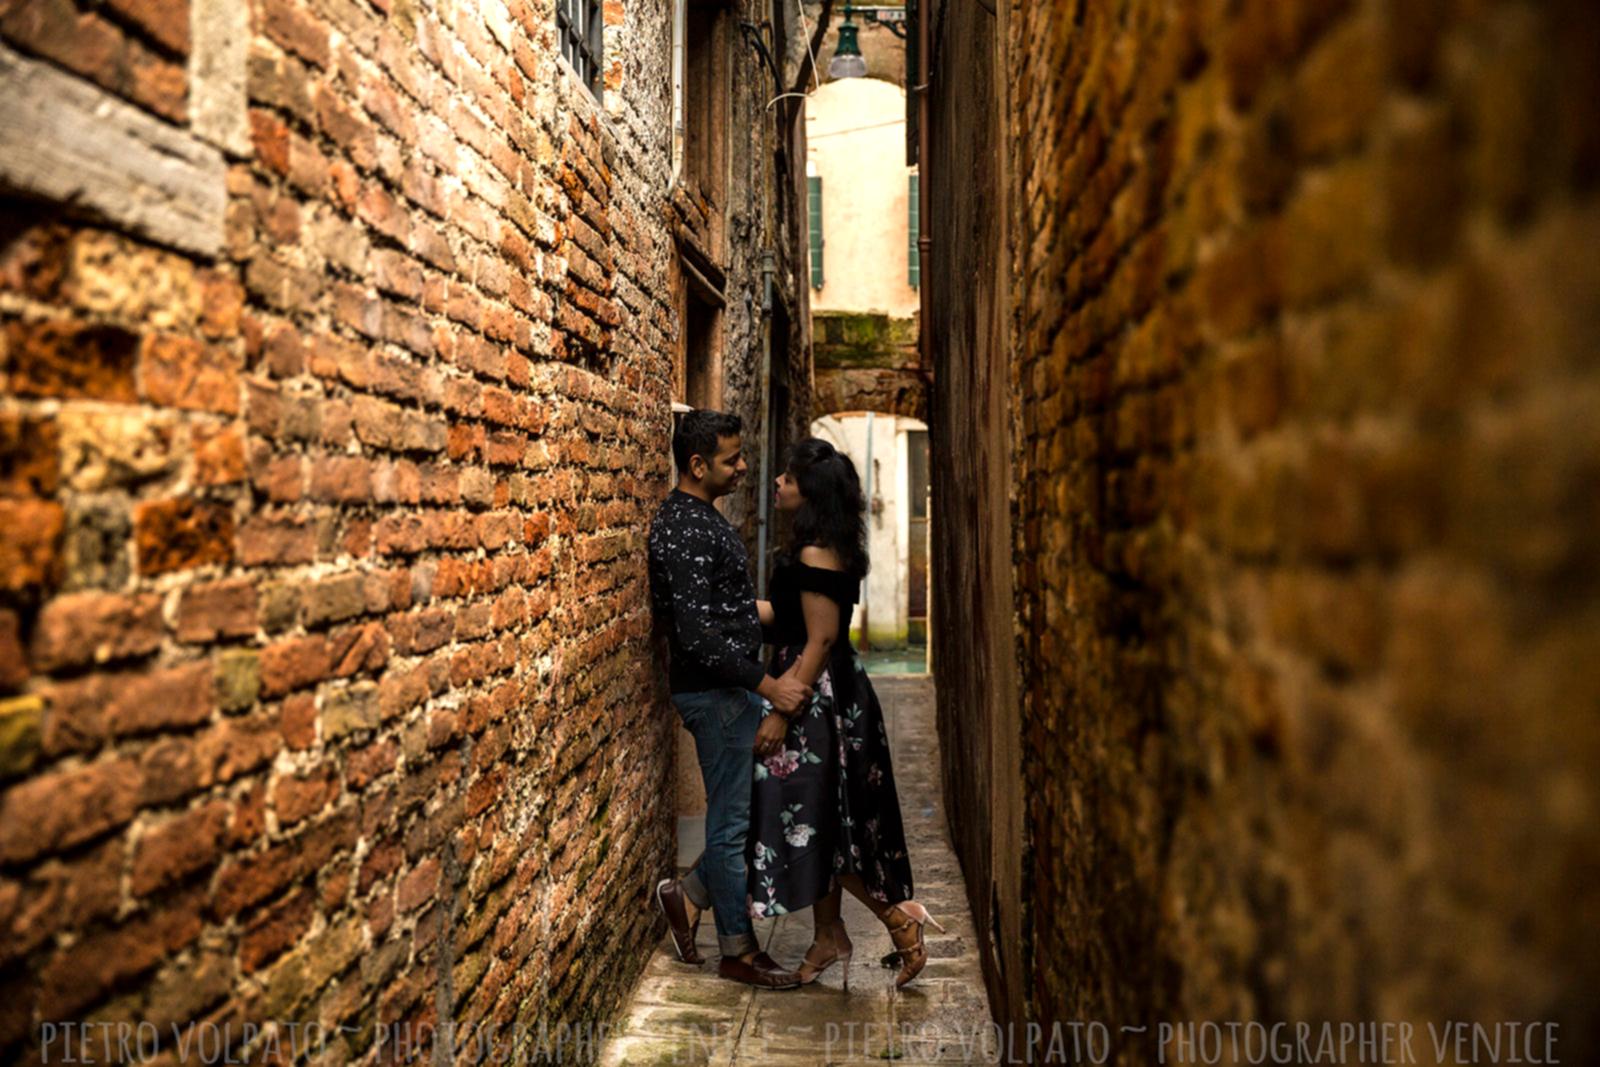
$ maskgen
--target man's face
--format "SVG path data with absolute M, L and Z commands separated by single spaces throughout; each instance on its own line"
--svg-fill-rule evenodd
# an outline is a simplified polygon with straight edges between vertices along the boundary
M 716 454 L 707 460 L 697 455 L 692 462 L 698 472 L 703 467 L 704 472 L 700 476 L 701 483 L 714 498 L 730 493 L 749 468 L 743 457 L 741 435 L 728 436 L 719 436 Z

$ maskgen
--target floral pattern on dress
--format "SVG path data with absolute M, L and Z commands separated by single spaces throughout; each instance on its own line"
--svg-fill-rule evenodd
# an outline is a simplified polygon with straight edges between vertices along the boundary
M 747 903 L 751 917 L 766 918 L 808 907 L 833 888 L 837 875 L 858 874 L 872 898 L 894 904 L 913 897 L 913 881 L 881 707 L 857 656 L 847 647 L 832 658 L 817 679 L 808 709 L 789 720 L 782 752 L 756 763 L 746 853 L 748 874 Z M 777 676 L 788 670 L 803 648 L 791 644 L 777 648 L 769 671 Z

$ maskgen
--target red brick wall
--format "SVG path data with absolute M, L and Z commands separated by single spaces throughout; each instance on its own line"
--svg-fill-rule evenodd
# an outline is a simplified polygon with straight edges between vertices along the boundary
M 390 1021 L 603 1021 L 627 991 L 657 933 L 643 890 L 671 861 L 670 720 L 652 664 L 642 547 L 646 519 L 665 482 L 672 344 L 665 215 L 668 34 L 663 4 L 608 3 L 606 104 L 598 106 L 556 60 L 553 5 L 259 0 L 245 24 L 248 143 L 227 144 L 224 254 L 214 259 L 158 246 L 133 215 L 79 219 L 46 202 L 5 199 L 0 212 L 0 930 L 0 1052 L 15 1059 L 48 1020 L 311 1020 L 358 1027 L 354 1052 Z M 187 5 L 0 2 L 0 38 L 31 61 L 62 66 L 186 131 Z
M 1008 79 L 971 103 L 940 97 L 930 137 L 979 137 L 1000 100 L 1007 234 L 998 243 L 947 241 L 937 209 L 924 221 L 946 252 L 926 266 L 951 286 L 1002 257 L 1014 265 L 1005 329 L 1011 369 L 1010 424 L 991 429 L 965 414 L 959 391 L 943 434 L 1005 448 L 1011 433 L 1026 873 L 1014 901 L 1023 912 L 1022 971 L 993 972 L 1011 1001 L 1037 1020 L 1556 1020 L 1563 1056 L 1590 1057 L 1600 1040 L 1592 931 L 1600 914 L 1600 19 L 1591 3 L 1013 3 L 1000 6 L 1004 46 L 993 67 Z M 1006 792 L 981 779 L 960 785 L 955 811 L 1001 819 Z M 1003 499 L 947 533 L 953 558 L 973 559 Z M 941 689 L 978 687 L 972 658 L 941 654 Z M 983 621 L 976 588 L 952 585 L 934 601 Z M 947 713 L 946 730 L 983 732 L 948 715 L 1004 719 L 984 697 Z M 985 373 L 983 345 L 938 383 L 966 383 Z M 1149 1037 L 1119 1037 L 1130 1063 L 1154 1060 Z M 947 56 L 974 32 L 954 6 Z M 954 198 L 968 171 L 923 177 Z M 981 307 L 945 331 L 985 333 Z

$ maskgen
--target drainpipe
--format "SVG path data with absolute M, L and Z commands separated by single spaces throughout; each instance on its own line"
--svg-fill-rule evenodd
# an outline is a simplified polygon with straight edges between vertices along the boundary
M 673 86 L 672 112 L 673 132 L 672 175 L 669 190 L 676 187 L 681 174 L 685 153 L 683 139 L 686 135 L 685 126 L 685 113 L 686 107 L 685 68 L 687 41 L 686 13 L 688 0 L 674 0 L 672 64 Z
M 932 247 L 930 206 L 931 194 L 930 168 L 931 112 L 929 97 L 935 72 L 933 66 L 931 18 L 920 16 L 916 28 L 921 69 L 917 72 L 922 82 L 916 86 L 918 114 L 917 160 L 918 170 L 919 266 L 922 284 L 918 287 L 922 313 L 918 344 L 923 373 L 927 375 L 932 369 L 928 307 L 929 255 Z
M 758 500 L 757 597 L 765 600 L 767 593 L 767 566 L 770 506 L 772 494 L 770 473 L 772 458 L 774 430 L 771 424 L 772 326 L 773 291 L 775 268 L 775 253 L 772 248 L 762 250 L 760 258 L 763 283 L 762 311 L 762 368 L 760 379 L 763 429 Z
M 933 35 L 928 17 L 919 17 L 917 28 L 922 69 L 918 73 L 922 83 L 917 88 L 918 123 L 917 160 L 918 169 L 919 229 L 918 249 L 920 278 L 919 295 L 920 308 L 918 346 L 923 380 L 929 392 L 927 410 L 929 430 L 933 432 L 935 416 L 932 392 L 933 365 L 929 307 L 929 290 L 933 275 L 929 272 L 932 243 L 932 228 L 930 167 L 931 113 L 929 95 L 936 72 L 933 68 Z M 933 557 L 932 533 L 935 519 L 930 510 L 928 517 L 929 533 L 927 589 L 928 587 L 926 650 L 927 670 L 933 671 L 935 622 L 933 597 L 936 562 Z M 932 450 L 935 434 L 930 431 L 928 445 Z M 930 451 L 929 470 L 931 476 L 933 456 Z
M 873 451 L 873 442 L 875 413 L 869 411 L 866 415 L 865 471 L 864 492 L 867 514 L 867 549 L 870 555 L 872 535 L 872 506 L 874 482 Z M 862 650 L 870 652 L 871 644 L 869 633 L 869 615 L 870 609 L 867 580 L 864 576 L 862 580 L 861 600 L 862 608 L 861 643 Z

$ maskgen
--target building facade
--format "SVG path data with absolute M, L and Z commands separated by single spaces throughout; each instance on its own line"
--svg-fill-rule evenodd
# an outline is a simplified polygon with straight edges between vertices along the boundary
M 828 81 L 812 91 L 806 109 L 809 259 L 816 380 L 815 415 L 867 410 L 925 419 L 928 377 L 917 344 L 920 278 L 917 245 L 917 174 L 905 161 L 905 89 L 874 72 L 872 76 Z M 886 48 L 873 52 L 880 64 L 892 50 Z
M 809 260 L 816 378 L 813 433 L 831 441 L 854 460 L 867 494 L 870 568 L 852 624 L 857 647 L 884 650 L 926 644 L 928 511 L 925 477 L 912 493 L 912 466 L 925 473 L 927 376 L 923 373 L 917 342 L 920 279 L 916 212 L 919 202 L 915 169 L 906 165 L 906 90 L 889 79 L 903 76 L 903 48 L 871 48 L 867 76 L 830 80 L 811 93 L 806 108 Z M 826 44 L 819 62 L 830 56 Z
M 927 89 L 917 124 L 924 193 L 923 346 L 936 373 L 934 399 L 936 661 L 948 802 L 998 1011 L 1008 1021 L 1108 1023 L 1116 1062 L 1159 1062 L 1157 1024 L 1184 1020 L 1339 1021 L 1539 1020 L 1557 1025 L 1557 1047 L 1580 1057 L 1600 1041 L 1594 1002 L 1600 754 L 1596 720 L 1600 521 L 1591 502 L 1600 460 L 1600 254 L 1600 17 L 1586 4 L 1390 5 L 1357 3 L 924 3 L 918 37 Z
M 250 1022 L 321 1022 L 339 1059 L 384 1058 L 383 1028 L 406 1024 L 593 1025 L 616 1009 L 660 932 L 646 890 L 673 863 L 673 717 L 657 667 L 643 564 L 646 522 L 667 486 L 672 403 L 715 403 L 745 416 L 752 457 L 803 430 L 810 383 L 803 230 L 803 129 L 776 96 L 793 70 L 795 17 L 767 0 L 494 0 L 376 3 L 312 0 L 0 5 L 0 81 L 10 114 L 0 129 L 0 694 L 0 1056 L 38 1057 L 46 1021 Z M 760 509 L 754 484 L 727 509 L 756 544 Z

